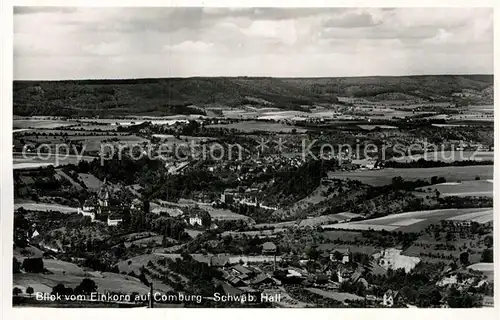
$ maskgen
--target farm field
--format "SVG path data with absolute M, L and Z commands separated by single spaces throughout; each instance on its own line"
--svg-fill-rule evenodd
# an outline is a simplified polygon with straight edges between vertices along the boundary
M 198 118 L 193 116 L 172 116 L 174 117 L 156 118 L 141 118 L 119 119 L 108 118 L 106 119 L 84 119 L 79 121 L 86 122 L 97 123 L 105 125 L 118 126 L 124 126 L 137 125 L 147 121 L 153 124 L 158 125 L 172 125 L 178 122 L 184 123 L 188 122 L 188 119 L 193 119 Z
M 384 217 L 353 222 L 334 224 L 322 226 L 325 229 L 362 230 L 366 230 L 370 229 L 375 230 L 398 231 L 418 231 L 423 229 L 429 225 L 447 219 L 460 216 L 465 214 L 482 213 L 477 216 L 485 216 L 489 215 L 493 217 L 493 208 L 472 208 L 470 209 L 445 209 L 422 211 L 409 212 L 398 214 L 389 215 Z
M 89 190 L 98 191 L 102 184 L 102 182 L 93 175 L 91 174 L 79 173 L 78 175 L 85 185 Z
M 44 267 L 55 274 L 59 275 L 63 275 L 65 274 L 70 275 L 81 276 L 85 276 L 88 274 L 85 270 L 78 266 L 72 263 L 60 260 L 50 259 L 43 259 Z
M 128 273 L 133 272 L 136 274 L 140 274 L 140 270 L 142 266 L 146 266 L 149 261 L 153 262 L 157 261 L 161 258 L 157 255 L 153 254 L 146 254 L 137 256 L 121 261 L 116 264 L 120 272 L 124 272 Z
M 245 231 L 224 231 L 221 236 L 231 235 L 232 237 L 236 237 L 244 235 L 252 237 L 258 236 L 256 237 L 271 237 L 276 234 L 279 233 L 286 231 L 286 229 L 284 228 L 275 228 L 271 230 L 267 229 L 268 230 Z
M 492 209 L 489 209 L 489 210 L 467 213 L 461 215 L 448 218 L 447 220 L 458 221 L 471 221 L 476 222 L 480 224 L 488 223 L 493 221 L 493 213 Z
M 317 217 L 313 217 L 301 220 L 299 224 L 300 227 L 305 227 L 307 226 L 312 227 L 321 225 L 337 221 L 342 221 L 347 219 L 351 219 L 355 217 L 359 217 L 360 215 L 348 212 L 344 213 L 343 213 L 327 215 Z
M 385 129 L 398 129 L 398 127 L 389 125 L 358 125 L 359 128 L 366 130 L 372 130 L 376 128 Z
M 130 276 L 105 272 L 97 274 L 100 276 L 90 276 L 90 274 L 86 274 L 85 276 L 80 276 L 64 274 L 36 274 L 32 273 L 16 274 L 13 275 L 13 285 L 18 287 L 25 291 L 28 286 L 33 287 L 35 292 L 52 292 L 52 288 L 58 284 L 62 284 L 74 288 L 79 285 L 84 278 L 90 278 L 96 283 L 98 291 L 103 293 L 108 291 L 126 293 L 137 292 L 141 294 L 145 294 L 149 292 L 149 288 L 143 284 L 137 279 Z
M 206 210 L 210 215 L 213 220 L 248 220 L 253 221 L 253 219 L 252 219 L 247 216 L 235 213 L 227 209 L 214 208 L 210 205 L 203 204 L 199 204 L 199 208 Z
M 149 141 L 149 140 L 133 135 L 127 135 L 115 136 L 106 135 L 102 136 L 73 136 L 69 137 L 70 140 L 75 141 L 83 141 L 84 143 L 85 152 L 96 151 L 101 151 L 101 144 L 105 143 L 107 145 L 113 144 L 114 145 L 119 144 L 136 145 L 144 143 Z M 107 151 L 109 149 L 108 147 L 104 148 L 103 146 L 103 151 Z
M 58 120 L 38 119 L 13 119 L 13 128 L 18 129 L 52 129 L 62 127 L 68 127 L 73 126 L 79 123 L 72 121 Z
M 64 213 L 73 213 L 78 211 L 78 208 L 68 207 L 70 206 L 65 206 L 57 204 L 40 203 L 28 202 L 21 202 L 19 203 L 14 203 L 14 210 L 16 210 L 22 207 L 23 208 L 27 210 L 38 211 L 56 211 Z
M 492 263 L 478 263 L 468 266 L 468 269 L 470 269 L 482 272 L 483 273 L 487 276 L 489 281 L 493 281 L 494 277 L 494 264 Z
M 411 246 L 405 249 L 402 254 L 409 256 L 418 257 L 425 262 L 448 262 L 454 260 L 458 260 L 459 256 L 462 251 L 460 248 L 464 246 L 468 246 L 469 258 L 469 262 L 472 264 L 479 262 L 481 260 L 482 252 L 486 247 L 484 244 L 484 239 L 487 235 L 462 238 L 460 237 L 455 238 L 452 242 L 446 241 L 445 234 L 440 232 L 440 238 L 437 239 L 432 235 L 428 233 L 423 233 L 417 240 L 413 242 Z M 434 255 L 432 256 L 428 256 L 431 251 Z M 452 243 L 451 247 L 447 246 Z
M 480 196 L 493 197 L 493 180 L 475 180 L 471 181 L 466 181 L 456 182 L 437 184 L 430 187 L 425 187 L 416 189 L 420 191 L 425 191 L 429 188 L 431 188 L 433 193 L 435 189 L 439 191 L 443 197 L 450 196 Z
M 425 168 L 411 168 L 407 169 L 395 168 L 387 168 L 380 170 L 354 171 L 338 172 L 328 172 L 328 178 L 347 179 L 358 180 L 366 184 L 377 186 L 387 185 L 392 183 L 392 178 L 399 176 L 404 177 L 405 180 L 418 180 L 416 179 L 428 180 L 433 176 L 444 177 L 448 182 L 461 180 L 459 181 L 474 180 L 478 175 L 481 180 L 493 179 L 493 165 L 483 165 L 485 166 L 447 167 Z
M 78 164 L 78 162 L 82 160 L 87 161 L 91 161 L 95 159 L 95 157 L 89 156 L 83 156 L 60 154 L 61 155 L 53 154 L 43 154 L 40 156 L 34 153 L 27 154 L 24 157 L 21 153 L 13 153 L 13 169 L 39 168 L 49 166 L 58 166 L 70 164 Z
M 296 132 L 302 133 L 307 131 L 305 129 L 297 128 L 292 126 L 279 123 L 272 122 L 250 121 L 242 121 L 235 123 L 227 124 L 223 124 L 209 125 L 206 127 L 233 129 L 245 132 L 263 131 L 270 132 L 292 132 L 292 130 L 296 130 Z
M 426 160 L 439 161 L 447 162 L 460 161 L 472 160 L 479 161 L 494 161 L 494 151 L 435 151 L 433 152 L 429 152 L 422 154 L 418 154 L 410 156 L 399 157 L 395 157 L 390 160 L 404 163 L 408 162 L 417 161 L 422 158 Z

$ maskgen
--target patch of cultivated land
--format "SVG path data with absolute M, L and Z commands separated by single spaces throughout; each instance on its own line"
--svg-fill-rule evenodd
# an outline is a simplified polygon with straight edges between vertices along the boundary
M 352 171 L 340 172 L 329 172 L 328 174 L 329 178 L 358 180 L 366 184 L 377 186 L 387 185 L 392 183 L 392 178 L 400 176 L 409 181 L 419 179 L 428 180 L 433 176 L 444 177 L 448 181 L 459 181 L 474 180 L 478 175 L 481 180 L 493 179 L 493 165 L 485 165 L 483 166 L 446 167 L 426 168 L 387 168 L 380 170 Z
M 248 132 L 258 131 L 277 132 L 291 132 L 295 129 L 296 132 L 306 132 L 306 130 L 283 124 L 279 123 L 272 122 L 256 121 L 242 121 L 240 122 L 225 124 L 209 125 L 208 128 L 212 127 L 213 128 L 219 128 L 234 129 L 239 131 Z
M 454 183 L 444 183 L 421 188 L 417 189 L 419 191 L 429 191 L 428 188 L 432 188 L 431 189 L 433 193 L 435 189 L 439 191 L 443 197 L 450 196 L 482 196 L 493 197 L 493 180 L 474 180 L 472 181 L 465 181 Z
M 15 119 L 13 122 L 13 127 L 17 129 L 17 128 L 22 129 L 33 128 L 40 129 L 44 128 L 45 129 L 51 129 L 55 128 L 73 126 L 78 124 L 77 122 L 60 120 L 35 119 L 27 119 L 19 120 Z
M 14 206 L 14 210 L 16 210 L 22 207 L 23 208 L 27 210 L 38 211 L 56 211 L 64 213 L 74 213 L 78 211 L 78 208 L 75 208 L 67 206 L 56 204 L 39 203 L 29 202 L 21 202 L 19 203 L 15 203 Z
M 334 222 L 337 221 L 342 221 L 354 218 L 354 217 L 358 217 L 361 215 L 348 212 L 344 212 L 346 213 L 333 214 L 316 217 L 313 217 L 301 220 L 299 224 L 300 227 L 304 227 L 308 226 L 312 227 L 321 225 Z
M 39 155 L 35 154 L 27 154 L 23 155 L 20 153 L 13 153 L 13 170 L 17 169 L 34 168 L 43 167 L 51 165 L 54 166 L 60 166 L 70 164 L 78 164 L 78 162 L 82 160 L 87 161 L 92 161 L 96 157 L 87 156 L 83 156 L 60 154 L 43 154 Z
M 414 229 L 422 230 L 429 225 L 435 223 L 439 223 L 440 220 L 459 217 L 465 214 L 477 213 L 479 217 L 493 215 L 493 208 L 472 208 L 470 209 L 445 209 L 421 211 L 409 212 L 398 214 L 389 215 L 384 217 L 353 222 L 327 225 L 323 226 L 324 229 L 362 230 L 366 230 L 370 229 L 375 230 L 398 231 L 418 231 Z
M 97 191 L 101 186 L 102 184 L 102 182 L 93 175 L 91 174 L 80 173 L 79 176 L 80 178 L 89 190 Z
M 72 263 L 60 260 L 50 259 L 43 259 L 44 267 L 50 271 L 55 274 L 62 275 L 66 274 L 70 275 L 79 276 L 85 276 L 89 273 L 85 271 L 85 270 L 78 266 Z
M 451 241 L 446 241 L 446 235 L 443 231 L 437 241 L 435 236 L 426 233 L 422 235 L 401 253 L 404 255 L 418 257 L 425 262 L 447 262 L 459 259 L 459 255 L 465 250 L 464 247 L 466 247 L 469 254 L 469 263 L 476 263 L 480 261 L 483 251 L 486 247 L 484 243 L 484 238 L 489 235 L 477 235 L 469 236 L 465 238 L 457 237 Z M 429 255 L 430 252 L 433 255 Z
M 144 254 L 146 255 L 141 255 L 133 257 L 123 261 L 120 261 L 117 265 L 120 272 L 120 273 L 124 272 L 128 274 L 128 273 L 133 272 L 136 274 L 140 274 L 140 270 L 142 266 L 146 266 L 149 261 L 155 262 L 162 258 L 154 254 Z
M 104 272 L 99 274 L 99 276 L 92 276 L 89 274 L 82 276 L 59 274 L 36 274 L 32 273 L 16 274 L 13 275 L 13 285 L 25 290 L 28 286 L 34 287 L 35 292 L 52 292 L 52 288 L 59 284 L 64 284 L 65 286 L 74 288 L 79 285 L 84 278 L 90 278 L 96 283 L 98 292 L 117 292 L 128 293 L 137 292 L 141 294 L 145 294 L 149 292 L 149 288 L 141 283 L 139 279 L 129 276 L 118 274 Z
M 199 204 L 199 208 L 206 210 L 210 215 L 213 220 L 253 220 L 247 216 L 235 213 L 229 210 L 225 209 L 218 208 L 214 208 L 210 205 L 203 204 Z
M 447 162 L 460 161 L 472 160 L 479 161 L 494 161 L 494 151 L 436 151 L 434 152 L 427 152 L 427 153 L 401 157 L 395 157 L 390 160 L 401 162 L 408 162 L 417 161 L 422 158 L 426 160 L 439 161 Z

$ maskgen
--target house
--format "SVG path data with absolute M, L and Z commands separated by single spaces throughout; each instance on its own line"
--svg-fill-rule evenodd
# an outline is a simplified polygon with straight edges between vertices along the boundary
M 343 256 L 342 261 L 343 264 L 348 264 L 352 259 L 352 254 L 349 249 L 348 247 L 346 250 L 346 251 Z
M 237 190 L 233 189 L 226 189 L 222 195 L 221 196 L 221 202 L 228 204 L 232 204 L 238 196 L 239 194 Z
M 94 208 L 89 206 L 84 205 L 83 208 L 78 208 L 78 214 L 82 214 L 81 215 L 90 217 L 92 223 L 93 222 L 95 221 L 95 217 Z
M 134 200 L 133 198 L 131 205 L 131 209 L 136 210 L 141 210 L 142 208 L 142 201 L 140 199 L 136 198 Z
M 245 279 L 252 277 L 254 275 L 254 271 L 249 269 L 245 267 L 240 264 L 238 264 L 231 267 L 230 270 L 233 275 L 235 275 L 244 280 Z
M 352 166 L 356 167 L 356 168 L 372 170 L 375 169 L 376 165 L 376 160 L 372 159 L 356 159 L 351 161 Z
M 351 268 L 347 267 L 343 265 L 340 265 L 337 270 L 337 274 L 338 280 L 339 283 L 343 283 L 349 281 L 353 275 L 354 274 L 354 270 Z
M 116 226 L 124 220 L 120 217 L 114 217 L 108 216 L 107 223 L 108 226 Z
M 262 246 L 262 254 L 267 255 L 272 255 L 276 254 L 277 249 L 276 245 L 272 242 L 265 242 Z
M 383 300 L 382 304 L 388 307 L 399 306 L 403 304 L 404 304 L 404 300 L 400 292 L 396 290 L 388 289 L 385 294 L 384 292 Z
M 201 216 L 197 215 L 194 215 L 189 217 L 188 221 L 191 226 L 202 226 L 202 221 Z

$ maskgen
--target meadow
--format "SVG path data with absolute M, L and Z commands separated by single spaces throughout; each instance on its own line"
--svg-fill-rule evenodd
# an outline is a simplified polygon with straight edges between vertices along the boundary
M 475 214 L 474 217 L 485 216 L 489 216 L 493 217 L 493 208 L 469 208 L 467 209 L 444 209 L 420 211 L 409 212 L 390 215 L 383 217 L 353 222 L 325 225 L 321 228 L 328 230 L 336 229 L 343 230 L 377 230 L 396 231 L 417 232 L 425 229 L 428 225 L 438 223 L 442 220 L 455 218 L 463 216 L 465 214 Z
M 473 181 L 450 182 L 433 185 L 430 187 L 423 187 L 416 190 L 421 191 L 434 192 L 434 190 L 438 190 L 441 194 L 442 197 L 451 196 L 482 196 L 493 197 L 493 180 L 471 180 Z M 431 188 L 431 190 L 427 189 Z
M 389 160 L 407 163 L 408 162 L 417 161 L 422 158 L 429 161 L 438 161 L 449 162 L 470 160 L 481 161 L 494 161 L 494 151 L 436 151 L 434 152 L 427 152 L 423 154 L 417 154 L 409 156 L 399 157 L 395 157 Z
M 391 184 L 394 177 L 402 176 L 405 180 L 410 181 L 419 179 L 428 180 L 433 176 L 444 177 L 448 182 L 472 180 L 478 177 L 482 180 L 493 179 L 493 165 L 486 165 L 482 166 L 472 166 L 456 167 L 452 166 L 448 167 L 424 168 L 387 168 L 380 170 L 368 170 L 364 171 L 360 170 L 355 171 L 335 172 L 329 172 L 328 174 L 329 178 L 344 179 L 358 180 L 366 184 L 374 186 L 381 186 Z
M 234 129 L 240 131 L 249 133 L 250 132 L 260 131 L 271 132 L 291 132 L 294 130 L 300 133 L 306 132 L 306 130 L 288 125 L 279 123 L 272 122 L 256 121 L 241 121 L 241 122 L 226 124 L 222 124 L 208 125 L 207 128 L 217 128 Z

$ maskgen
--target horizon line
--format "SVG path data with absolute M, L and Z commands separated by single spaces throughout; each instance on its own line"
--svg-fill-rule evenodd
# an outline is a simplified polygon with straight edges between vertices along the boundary
M 322 79 L 345 78 L 379 78 L 390 77 L 394 78 L 401 77 L 413 77 L 436 76 L 494 76 L 494 73 L 443 73 L 441 74 L 417 74 L 395 75 L 370 75 L 348 76 L 259 76 L 255 75 L 249 76 L 245 75 L 233 76 L 202 76 L 204 75 L 189 76 L 181 77 L 183 76 L 171 77 L 167 76 L 163 77 L 159 77 L 117 78 L 84 78 L 62 79 L 13 79 L 13 82 L 47 82 L 51 81 L 53 82 L 76 81 L 109 81 L 144 80 L 178 79 L 192 79 L 215 78 L 254 78 L 283 79 Z

